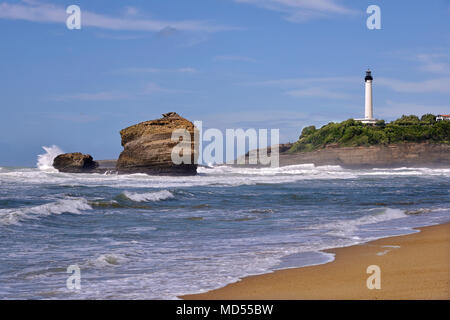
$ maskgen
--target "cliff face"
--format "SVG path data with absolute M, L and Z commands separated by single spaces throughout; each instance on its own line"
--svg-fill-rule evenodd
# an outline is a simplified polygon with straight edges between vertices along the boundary
M 117 169 L 119 173 L 140 173 L 170 175 L 195 175 L 197 167 L 194 161 L 197 154 L 194 142 L 194 132 L 195 128 L 193 123 L 173 112 L 162 115 L 163 118 L 155 120 L 143 122 L 127 128 L 120 131 L 122 142 L 124 149 L 117 162 Z M 185 129 L 191 134 L 191 164 L 183 164 L 177 165 L 173 163 L 171 156 L 173 147 L 177 145 L 179 141 L 172 141 L 172 132 L 177 129 Z
M 401 143 L 403 144 L 383 145 L 364 147 L 329 147 L 310 152 L 286 153 L 280 153 L 280 166 L 299 164 L 313 163 L 318 166 L 321 165 L 338 165 L 349 168 L 366 168 L 383 167 L 387 168 L 398 167 L 443 167 L 450 168 L 450 145 L 446 144 L 420 143 Z

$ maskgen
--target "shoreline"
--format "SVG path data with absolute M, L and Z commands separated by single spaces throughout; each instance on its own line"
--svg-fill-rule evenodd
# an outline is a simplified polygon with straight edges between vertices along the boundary
M 343 299 L 360 300 L 373 299 L 450 299 L 450 223 L 416 228 L 420 232 L 378 239 L 365 243 L 346 247 L 323 250 L 323 252 L 335 254 L 334 260 L 324 264 L 294 268 L 283 269 L 259 275 L 247 276 L 236 282 L 204 293 L 184 295 L 178 298 L 189 300 L 273 300 L 324 299 L 328 300 Z M 374 264 L 381 268 L 381 289 L 369 290 L 366 285 L 367 279 L 371 274 L 366 273 L 367 267 Z
M 280 164 L 285 165 L 313 163 L 317 166 L 330 165 L 337 165 L 347 169 L 397 168 L 406 167 L 448 168 L 450 168 L 450 145 L 441 143 L 421 142 L 404 142 L 385 145 L 378 145 L 350 147 L 330 146 L 308 152 L 280 153 Z

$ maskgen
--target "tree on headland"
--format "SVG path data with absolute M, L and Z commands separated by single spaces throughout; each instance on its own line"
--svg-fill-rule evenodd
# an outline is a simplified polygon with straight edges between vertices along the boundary
M 420 121 L 423 123 L 430 124 L 434 124 L 436 121 L 436 116 L 432 114 L 426 114 L 422 116 Z
M 291 148 L 288 152 L 304 152 L 311 151 L 326 147 L 330 145 L 337 146 L 358 146 L 385 145 L 398 143 L 417 142 L 443 143 L 450 144 L 450 121 L 442 121 L 436 122 L 436 116 L 431 114 L 425 114 L 420 118 L 414 115 L 404 115 L 400 118 L 387 124 L 384 120 L 380 120 L 374 125 L 368 125 L 353 119 L 349 119 L 340 123 L 329 123 L 318 129 L 314 126 L 309 126 L 304 128 L 299 139 Z
M 395 124 L 400 125 L 411 125 L 420 123 L 420 120 L 417 116 L 413 115 L 402 115 L 402 117 L 392 122 Z

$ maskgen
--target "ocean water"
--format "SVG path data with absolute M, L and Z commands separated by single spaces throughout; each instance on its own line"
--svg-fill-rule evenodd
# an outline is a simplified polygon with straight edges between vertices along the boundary
M 253 169 L 223 166 L 200 168 L 197 177 L 160 177 L 141 174 L 127 175 L 75 174 L 59 173 L 51 167 L 52 160 L 61 150 L 50 146 L 38 159 L 37 168 L 0 168 L 0 299 L 175 299 L 179 295 L 206 291 L 236 281 L 242 277 L 278 269 L 325 263 L 333 259 L 333 255 L 322 253 L 323 249 L 353 245 L 383 237 L 414 232 L 413 227 L 442 223 L 450 220 L 450 169 L 409 168 L 389 169 L 349 170 L 336 166 L 297 165 L 278 168 Z M 78 265 L 81 271 L 81 291 L 70 291 L 66 286 L 69 265 Z

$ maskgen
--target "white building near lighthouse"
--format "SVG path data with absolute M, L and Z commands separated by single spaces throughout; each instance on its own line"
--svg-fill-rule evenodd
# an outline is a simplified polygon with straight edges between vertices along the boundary
M 373 103 L 372 86 L 373 78 L 370 70 L 366 70 L 365 83 L 365 117 L 362 119 L 354 119 L 356 120 L 366 124 L 375 124 L 378 120 L 374 118 L 373 117 Z

